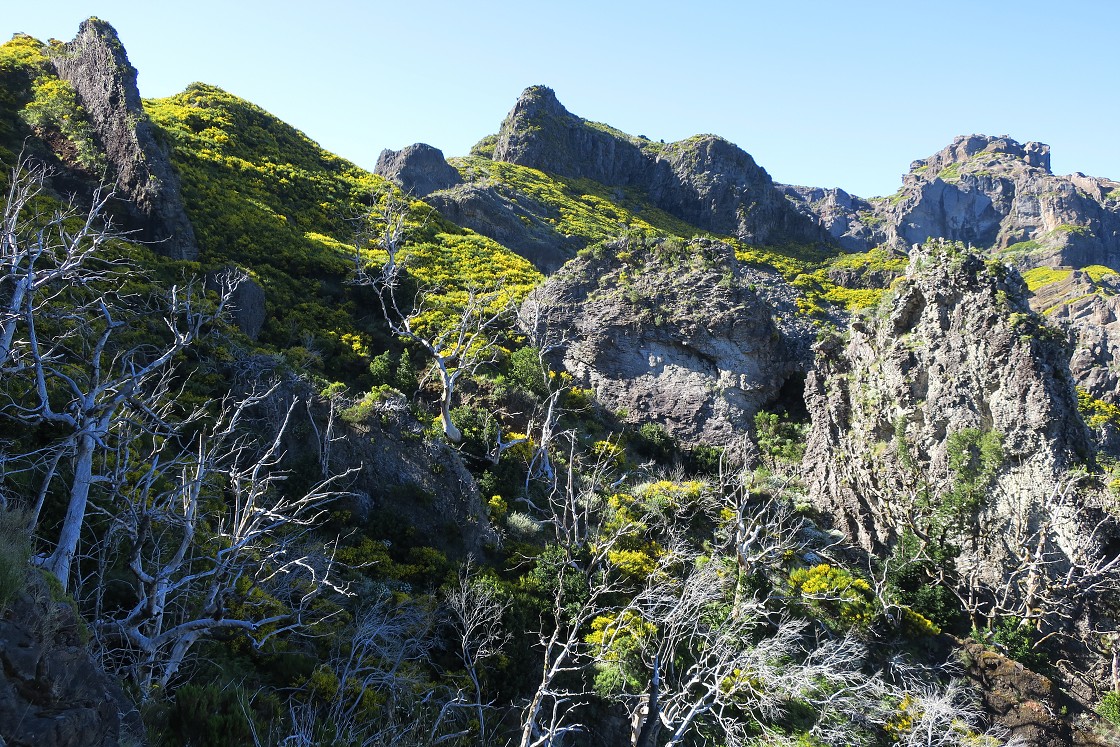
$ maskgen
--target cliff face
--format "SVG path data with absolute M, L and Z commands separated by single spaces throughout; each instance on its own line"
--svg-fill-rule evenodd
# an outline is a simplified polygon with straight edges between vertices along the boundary
M 1094 279 L 1091 274 L 1082 270 L 1064 270 L 1065 276 L 1036 290 L 1030 301 L 1032 309 L 1045 314 L 1048 323 L 1067 332 L 1074 344 L 1070 360 L 1070 369 L 1078 387 L 1083 389 L 1093 398 L 1115 404 L 1120 403 L 1120 275 L 1109 273 Z
M 527 166 L 566 177 L 591 179 L 607 186 L 636 188 L 647 194 L 655 206 L 702 229 L 724 235 L 732 235 L 751 243 L 804 242 L 822 241 L 827 237 L 816 223 L 797 213 L 777 189 L 769 175 L 746 152 L 717 136 L 703 135 L 667 145 L 631 137 L 602 125 L 592 124 L 571 114 L 560 104 L 552 90 L 544 87 L 527 88 L 504 121 L 497 138 L 492 159 Z
M 566 265 L 528 299 L 526 318 L 543 318 L 552 340 L 563 340 L 562 363 L 579 385 L 593 389 L 598 400 L 632 422 L 656 421 L 682 441 L 737 445 L 758 410 L 778 397 L 782 386 L 803 368 L 810 326 L 796 322 L 796 293 L 776 274 L 739 265 L 730 246 L 703 240 L 689 244 L 621 242 L 604 247 L 601 257 L 582 256 Z
M 903 250 L 932 238 L 960 241 L 982 249 L 991 248 L 1019 266 L 1115 264 L 1120 260 L 1120 182 L 1077 174 L 1059 177 L 1051 172 L 1049 146 L 1035 142 L 1021 144 L 1009 138 L 972 135 L 959 137 L 938 153 L 914 162 L 899 191 L 890 197 L 864 201 L 833 190 L 792 187 L 782 188 L 806 216 L 819 220 L 842 247 L 860 251 L 880 244 Z
M 816 365 L 808 378 L 806 397 L 813 423 L 805 463 L 813 493 L 851 535 L 868 548 L 892 543 L 901 525 L 899 497 L 913 493 L 916 482 L 927 482 L 936 494 L 945 494 L 954 477 L 950 470 L 948 442 L 951 434 L 968 429 L 1000 433 L 1006 466 L 998 479 L 1009 492 L 1027 491 L 1030 500 L 1044 503 L 1061 472 L 1089 453 L 1087 432 L 1079 417 L 1064 344 L 1030 312 L 1025 299 L 1026 288 L 1017 274 L 969 255 L 935 252 L 914 254 L 909 272 L 870 319 L 853 318 L 847 342 L 834 338 L 818 345 Z
M 175 259 L 195 259 L 199 255 L 195 235 L 182 203 L 179 180 L 166 153 L 156 141 L 152 127 L 144 113 L 136 83 L 137 72 L 131 65 L 114 29 L 99 19 L 89 19 L 81 24 L 78 34 L 52 61 L 59 76 L 71 84 L 93 127 L 95 135 L 106 156 L 117 194 L 125 200 L 130 222 L 125 228 L 139 231 L 136 238 L 151 243 L 155 251 Z
M 1030 608 L 1044 594 L 1066 606 L 1068 618 L 1047 620 L 1059 628 L 1086 611 L 1087 598 L 1077 589 L 1110 558 L 1120 530 L 1102 509 L 1108 499 L 1078 477 L 1077 468 L 1093 460 L 1088 432 L 1079 415 L 1064 335 L 1045 326 L 1028 308 L 1024 285 L 1016 272 L 953 249 L 937 248 L 928 253 L 914 252 L 909 271 L 871 318 L 853 320 L 847 341 L 837 337 L 818 345 L 816 365 L 807 377 L 806 402 L 813 421 L 803 466 L 813 499 L 849 537 L 880 556 L 908 533 L 956 547 L 956 582 L 988 610 Z

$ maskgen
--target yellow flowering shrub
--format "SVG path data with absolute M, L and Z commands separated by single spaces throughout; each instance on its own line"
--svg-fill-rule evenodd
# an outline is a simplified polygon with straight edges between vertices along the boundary
M 864 627 L 874 618 L 875 610 L 870 584 L 865 580 L 854 576 L 846 570 L 827 564 L 819 564 L 813 567 L 796 569 L 790 575 L 791 591 L 798 596 L 807 610 L 816 614 L 827 624 L 837 627 Z

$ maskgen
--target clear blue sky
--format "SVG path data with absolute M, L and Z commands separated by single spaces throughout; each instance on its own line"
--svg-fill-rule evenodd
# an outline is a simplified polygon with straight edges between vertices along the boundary
M 996 2 L 951 0 L 711 2 L 527 2 L 283 0 L 172 1 L 52 0 L 8 3 L 0 17 L 0 36 L 24 31 L 40 38 L 71 39 L 82 19 L 94 14 L 115 26 L 137 70 L 144 97 L 170 96 L 196 80 L 220 86 L 273 112 L 331 150 L 370 169 L 380 150 L 426 141 L 450 155 L 464 155 L 480 137 L 495 131 L 523 87 L 548 84 L 571 112 L 630 132 L 669 141 L 704 132 L 720 134 L 750 152 L 779 182 L 840 187 L 865 197 L 893 192 L 911 161 L 939 150 L 957 134 L 982 133 L 1050 143 L 1054 170 L 1120 178 L 1120 90 L 1114 64 L 1120 29 L 1120 4 L 1112 1 Z

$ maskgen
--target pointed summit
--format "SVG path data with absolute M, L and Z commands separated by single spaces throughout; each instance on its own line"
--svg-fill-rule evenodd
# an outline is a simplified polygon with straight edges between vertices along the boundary
M 130 227 L 139 230 L 141 239 L 152 243 L 155 251 L 177 259 L 194 259 L 199 255 L 195 235 L 182 203 L 179 179 L 167 155 L 157 143 L 142 105 L 137 85 L 137 71 L 131 64 L 114 28 L 101 19 L 91 18 L 81 23 L 77 36 L 66 45 L 63 53 L 51 58 L 58 76 L 72 85 L 82 106 L 88 115 L 96 136 L 107 157 L 118 194 L 129 201 Z
M 652 204 L 698 228 L 756 243 L 813 242 L 825 240 L 823 229 L 798 214 L 775 188 L 771 177 L 748 153 L 732 143 L 712 135 L 700 135 L 672 144 L 656 143 L 571 114 L 560 102 L 551 88 L 536 86 L 525 89 L 501 126 L 492 159 L 512 163 L 571 178 L 587 178 L 607 186 L 636 188 L 647 194 Z

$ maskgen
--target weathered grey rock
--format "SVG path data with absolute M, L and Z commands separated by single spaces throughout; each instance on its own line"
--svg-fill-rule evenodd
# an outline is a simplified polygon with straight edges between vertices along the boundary
M 467 183 L 430 194 L 424 199 L 450 221 L 493 239 L 528 260 L 538 269 L 545 273 L 552 273 L 586 244 L 585 238 L 562 234 L 547 219 L 558 217 L 556 210 L 533 199 L 528 195 L 517 193 L 499 184 L 488 182 L 484 183 Z
M 1077 384 L 1094 398 L 1115 404 L 1120 402 L 1120 275 L 1108 274 L 1094 281 L 1088 273 L 1071 268 L 1056 268 L 1060 272 L 1065 271 L 1067 276 L 1038 288 L 1029 302 L 1035 311 L 1045 314 L 1048 323 L 1066 331 L 1074 343 L 1069 368 Z
M 418 143 L 397 151 L 386 149 L 381 152 L 374 170 L 375 173 L 395 183 L 408 193 L 416 197 L 424 197 L 438 190 L 447 189 L 463 182 L 459 172 L 445 160 L 442 151 L 427 144 Z
M 872 203 L 849 194 L 841 189 L 827 189 L 786 185 L 775 186 L 802 215 L 821 225 L 836 244 L 847 251 L 862 252 L 874 245 L 875 233 L 872 227 L 875 223 Z
M 524 318 L 537 318 L 537 307 L 553 339 L 567 338 L 561 353 L 563 365 L 580 386 L 592 388 L 598 400 L 631 422 L 657 422 L 682 441 L 736 445 L 751 428 L 754 414 L 777 397 L 784 383 L 801 370 L 812 334 L 807 322 L 796 321 L 796 293 L 775 274 L 740 265 L 728 245 L 700 239 L 691 243 L 663 242 L 644 246 L 633 240 L 607 244 L 599 257 L 586 255 L 569 262 L 527 300 Z
M 552 90 L 542 86 L 527 88 L 504 121 L 498 135 L 493 159 L 526 166 L 567 177 L 591 179 L 605 185 L 637 188 L 646 194 L 654 205 L 703 229 L 757 243 L 825 241 L 826 233 L 814 222 L 799 214 L 776 189 L 771 178 L 746 152 L 716 136 L 702 135 L 667 145 L 633 137 L 602 125 L 590 123 L 569 113 L 560 103 Z
M 116 681 L 97 668 L 79 634 L 80 624 L 71 605 L 53 601 L 45 581 L 36 573 L 31 573 L 26 591 L 14 601 L 0 619 L 0 743 L 15 747 L 108 747 L 118 745 L 124 732 L 131 732 L 131 744 L 138 744 L 143 732 L 136 714 Z
M 853 319 L 847 341 L 838 337 L 819 343 L 815 367 L 807 376 L 806 401 L 812 420 L 804 464 L 811 497 L 847 536 L 880 555 L 894 544 L 902 532 L 944 501 L 957 476 L 950 467 L 949 440 L 964 429 L 999 432 L 1004 457 L 965 535 L 956 539 L 962 551 L 956 562 L 962 578 L 973 578 L 982 589 L 1004 589 L 1028 536 L 1049 554 L 1048 572 L 1059 574 L 1068 557 L 1097 557 L 1119 529 L 1106 521 L 1100 529 L 1102 497 L 1091 487 L 1075 491 L 1070 470 L 1093 459 L 1089 434 L 1079 414 L 1064 336 L 1047 327 L 1027 306 L 1025 285 L 1014 269 L 936 247 L 927 252 L 914 252 L 908 273 L 871 317 Z
M 137 72 L 131 65 L 115 30 L 102 20 L 92 18 L 82 22 L 77 37 L 51 58 L 57 73 L 74 87 L 79 101 L 86 112 L 107 158 L 118 195 L 125 199 L 130 221 L 126 228 L 138 231 L 136 238 L 150 243 L 157 252 L 176 259 L 195 259 L 199 255 L 196 239 L 182 202 L 179 179 L 167 155 L 154 138 L 152 126 L 143 110 L 136 82 Z

